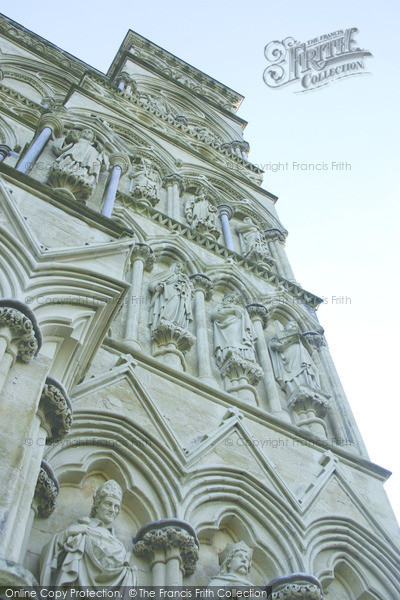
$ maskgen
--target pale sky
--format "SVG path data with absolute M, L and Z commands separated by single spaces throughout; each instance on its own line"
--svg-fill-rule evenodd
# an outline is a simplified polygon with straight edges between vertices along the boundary
M 398 275 L 399 251 L 399 126 L 398 32 L 400 24 L 400 5 L 395 1 L 363 1 L 324 3 L 305 1 L 267 2 L 260 0 L 248 2 L 208 0 L 192 4 L 186 1 L 70 1 L 64 2 L 37 1 L 0 2 L 1 12 L 105 73 L 129 28 L 246 96 L 238 114 L 250 122 L 244 134 L 251 147 L 250 160 L 259 165 L 288 162 L 288 170 L 266 171 L 263 186 L 279 197 L 277 205 L 278 214 L 289 233 L 287 252 L 297 278 L 303 287 L 328 301 L 318 311 L 334 360 L 372 461 L 392 471 L 393 475 L 385 486 L 395 511 L 400 519 L 400 457 L 397 445 L 400 413 L 397 374 L 400 370 L 397 362 L 400 288 Z M 267 65 L 263 52 L 267 43 L 291 36 L 301 42 L 338 30 L 352 27 L 359 29 L 355 37 L 359 46 L 374 55 L 365 61 L 370 75 L 346 78 L 311 93 L 296 95 L 294 87 L 271 89 L 264 84 L 262 74 Z M 326 163 L 329 168 L 320 172 L 293 169 L 293 163 Z M 331 161 L 348 163 L 352 168 L 342 171 L 331 169 Z M 334 304 L 332 296 L 349 298 L 345 304 Z

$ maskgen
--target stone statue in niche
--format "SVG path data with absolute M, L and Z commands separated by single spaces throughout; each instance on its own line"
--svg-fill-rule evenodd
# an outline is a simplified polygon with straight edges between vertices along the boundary
M 317 369 L 308 351 L 303 343 L 301 334 L 298 326 L 295 321 L 288 321 L 283 332 L 279 334 L 271 342 L 270 346 L 272 350 L 271 356 L 275 374 L 275 377 L 279 384 L 289 395 L 300 386 L 306 386 L 311 389 L 320 390 L 320 383 Z
M 216 587 L 254 587 L 253 583 L 247 579 L 251 569 L 253 550 L 247 546 L 244 542 L 233 543 L 227 544 L 226 549 L 219 555 L 220 567 L 220 573 L 209 581 L 209 587 L 215 586 Z
M 151 200 L 152 204 L 156 204 L 158 197 L 159 183 L 159 176 L 156 170 L 154 169 L 150 160 L 146 158 L 142 158 L 140 163 L 130 174 L 131 183 L 130 192 L 136 197 L 143 197 Z
M 239 294 L 229 293 L 225 295 L 222 303 L 210 317 L 214 323 L 214 349 L 217 363 L 220 367 L 229 355 L 233 353 L 244 359 L 254 362 L 255 358 L 254 343 L 255 337 L 251 320 L 247 311 L 244 306 L 240 304 L 240 298 Z
M 193 285 L 189 278 L 183 271 L 182 265 L 178 263 L 173 263 L 169 269 L 164 271 L 150 282 L 149 289 L 152 294 L 149 323 L 152 331 L 157 329 L 161 321 L 166 321 L 183 328 L 187 329 L 189 322 L 193 319 L 192 312 L 192 299 L 194 291 Z
M 47 183 L 55 188 L 61 188 L 70 192 L 77 200 L 84 200 L 89 197 L 93 190 L 99 179 L 100 171 L 108 169 L 109 165 L 109 161 L 102 145 L 95 140 L 95 135 L 92 129 L 87 128 L 81 131 L 77 130 L 72 130 L 68 132 L 61 146 L 58 144 L 53 144 L 52 151 L 57 157 L 49 173 Z
M 40 562 L 40 586 L 56 585 L 62 587 L 77 586 L 87 586 L 92 589 L 110 586 L 117 588 L 121 586 L 135 586 L 137 582 L 136 569 L 131 563 L 131 555 L 116 537 L 112 528 L 112 524 L 119 512 L 122 499 L 122 491 L 119 485 L 113 480 L 109 480 L 98 488 L 93 497 L 93 503 L 90 516 L 79 519 L 77 523 L 70 525 L 66 530 L 56 534 L 53 538 L 43 549 Z
M 218 212 L 216 207 L 212 205 L 203 191 L 201 191 L 188 201 L 185 208 L 185 215 L 188 222 L 192 228 L 204 234 L 210 234 L 216 239 L 220 236 L 220 231 L 217 225 L 217 216 Z
M 236 232 L 238 233 L 241 245 L 243 255 L 254 260 L 261 260 L 271 258 L 268 244 L 258 226 L 254 223 L 250 217 L 245 217 L 242 223 L 239 223 L 236 227 Z

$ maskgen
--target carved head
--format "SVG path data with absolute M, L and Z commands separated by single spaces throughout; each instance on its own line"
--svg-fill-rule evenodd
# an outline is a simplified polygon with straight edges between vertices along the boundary
M 299 331 L 299 327 L 296 321 L 292 320 L 290 321 L 288 321 L 285 325 L 285 331 L 292 333 L 297 332 Z
M 109 480 L 98 488 L 93 496 L 93 503 L 90 515 L 90 517 L 97 518 L 104 522 L 107 525 L 111 524 L 119 513 L 122 500 L 122 490 L 118 483 L 114 480 Z
M 81 138 L 86 139 L 92 141 L 94 140 L 94 132 L 90 129 L 89 128 L 82 130 L 81 137 Z
M 175 272 L 179 273 L 183 272 L 183 267 L 181 263 L 176 262 L 171 264 L 171 269 Z
M 253 219 L 252 221 L 251 217 L 245 217 L 243 220 L 243 222 L 249 224 L 253 224 Z
M 253 551 L 244 541 L 232 544 L 228 544 L 223 552 L 220 556 L 221 565 L 220 574 L 233 573 L 243 577 L 248 575 L 250 571 Z

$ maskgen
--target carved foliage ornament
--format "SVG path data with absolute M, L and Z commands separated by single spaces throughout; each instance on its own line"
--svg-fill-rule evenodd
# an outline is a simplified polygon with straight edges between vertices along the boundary
M 18 358 L 23 362 L 28 363 L 36 354 L 39 348 L 39 343 L 37 333 L 35 330 L 34 324 L 30 318 L 15 308 L 0 305 L 0 327 L 6 327 L 10 329 L 13 336 L 13 340 L 17 342 L 18 348 Z
M 70 401 L 67 395 L 60 384 L 48 376 L 43 388 L 39 407 L 43 414 L 46 420 L 50 424 L 51 432 L 51 437 L 47 439 L 46 443 L 53 443 L 63 438 L 69 432 L 72 422 L 72 409 Z
M 35 490 L 35 496 L 38 506 L 38 515 L 42 518 L 48 518 L 53 512 L 56 505 L 56 501 L 59 491 L 59 484 L 50 466 L 44 460 L 42 462 Z
M 172 548 L 178 548 L 180 552 L 185 573 L 188 576 L 193 574 L 195 570 L 195 566 L 199 556 L 198 548 L 193 537 L 186 531 L 177 527 L 170 526 L 149 532 L 144 535 L 142 540 L 138 541 L 135 545 L 135 554 L 139 556 L 144 556 L 159 550 L 166 550 Z

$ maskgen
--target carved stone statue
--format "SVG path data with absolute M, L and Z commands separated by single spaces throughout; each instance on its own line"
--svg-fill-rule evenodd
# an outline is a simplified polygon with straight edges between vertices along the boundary
M 228 544 L 224 551 L 220 555 L 220 573 L 209 581 L 209 587 L 213 586 L 218 587 L 254 587 L 253 583 L 247 579 L 251 568 L 253 550 L 247 546 L 244 542 L 240 542 L 233 544 Z
M 298 386 L 305 385 L 312 389 L 320 390 L 320 383 L 317 369 L 308 351 L 303 343 L 299 328 L 295 321 L 288 321 L 285 326 L 284 332 L 280 334 L 271 342 L 272 356 L 272 360 L 276 379 L 282 388 L 290 395 Z
M 140 163 L 135 170 L 132 171 L 130 175 L 131 183 L 131 192 L 137 197 L 144 197 L 150 199 L 153 204 L 157 201 L 159 185 L 159 176 L 156 170 L 153 168 L 150 160 L 146 158 L 142 158 Z
M 109 480 L 98 488 L 93 497 L 93 503 L 90 516 L 79 519 L 77 523 L 72 524 L 65 530 L 55 535 L 52 539 L 43 549 L 40 562 L 40 585 L 45 586 L 53 585 L 60 586 L 87 586 L 94 589 L 100 587 L 111 586 L 115 587 L 136 585 L 136 569 L 130 562 L 131 554 L 127 552 L 124 546 L 115 536 L 112 524 L 119 512 L 122 499 L 122 491 L 119 485 L 113 480 Z
M 164 271 L 150 282 L 149 289 L 152 294 L 149 323 L 152 331 L 157 329 L 161 321 L 167 321 L 186 329 L 193 318 L 192 313 L 192 297 L 194 292 L 193 285 L 189 278 L 183 271 L 182 265 L 178 263 L 173 263 L 169 269 Z
M 202 191 L 187 202 L 185 212 L 186 219 L 193 229 L 195 229 L 202 233 L 209 233 L 216 238 L 221 234 L 217 225 L 217 215 L 218 211 L 216 207 L 212 205 L 207 198 L 206 194 Z
M 254 260 L 261 260 L 266 258 L 270 258 L 270 254 L 268 245 L 257 225 L 254 223 L 250 217 L 245 217 L 242 223 L 239 223 L 236 227 L 236 231 L 239 236 L 243 255 Z
M 221 366 L 229 354 L 233 352 L 243 358 L 254 362 L 255 360 L 253 327 L 248 313 L 242 304 L 240 306 L 240 298 L 237 294 L 227 293 L 222 302 L 211 316 L 211 318 L 214 323 L 214 348 L 217 364 Z
M 95 141 L 95 133 L 88 128 L 81 131 L 75 130 L 69 131 L 61 146 L 55 143 L 51 151 L 58 156 L 49 172 L 48 183 L 53 187 L 57 187 L 67 189 L 78 199 L 84 200 L 90 195 L 99 178 L 100 172 L 102 168 L 107 169 L 109 166 L 109 160 L 101 145 Z

